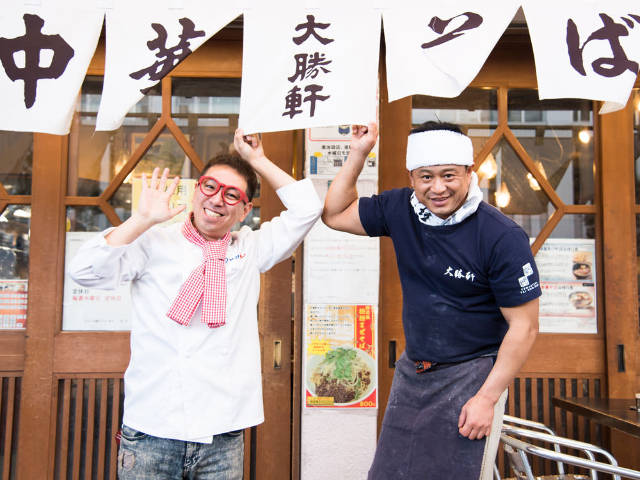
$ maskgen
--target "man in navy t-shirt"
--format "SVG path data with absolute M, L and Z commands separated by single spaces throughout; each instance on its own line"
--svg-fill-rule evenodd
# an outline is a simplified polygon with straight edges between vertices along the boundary
M 357 198 L 356 180 L 377 137 L 377 124 L 354 127 L 348 160 L 335 177 L 326 196 L 323 219 L 330 228 L 355 234 L 392 237 L 403 293 L 403 324 L 407 348 L 398 361 L 379 440 L 369 479 L 490 479 L 499 437 L 507 388 L 527 358 L 538 331 L 538 298 L 541 294 L 538 274 L 526 234 L 517 224 L 484 201 L 473 168 L 473 150 L 471 142 L 456 125 L 436 122 L 427 122 L 409 133 L 406 163 L 411 187 L 391 190 L 372 197 Z

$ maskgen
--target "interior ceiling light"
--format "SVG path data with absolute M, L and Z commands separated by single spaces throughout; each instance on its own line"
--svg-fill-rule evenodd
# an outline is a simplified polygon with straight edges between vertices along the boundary
M 532 190 L 540 192 L 541 188 L 538 182 L 535 178 L 532 173 L 528 172 L 526 177 L 530 186 Z M 547 175 L 543 165 L 541 161 L 537 160 L 534 162 L 536 167 L 545 179 L 547 179 Z
M 496 205 L 500 208 L 504 208 L 508 206 L 511 200 L 511 196 L 506 184 L 503 182 L 495 193 Z
M 480 166 L 477 171 L 477 173 L 481 178 L 486 179 L 491 179 L 495 177 L 497 173 L 497 164 L 495 159 L 492 153 L 489 154 Z
M 589 143 L 592 137 L 592 133 L 590 130 L 584 129 L 578 133 L 578 137 L 581 143 L 585 144 Z

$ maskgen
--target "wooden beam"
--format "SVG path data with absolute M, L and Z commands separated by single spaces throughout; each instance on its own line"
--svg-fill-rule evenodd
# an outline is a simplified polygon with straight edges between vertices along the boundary
M 604 264 L 604 283 L 606 308 L 605 319 L 608 380 L 608 393 L 610 397 L 633 397 L 639 389 L 637 374 L 640 340 L 638 331 L 637 268 L 636 239 L 633 134 L 633 107 L 630 101 L 625 109 L 600 116 L 601 167 Z
M 292 369 L 291 361 L 292 341 L 292 300 L 291 296 L 292 274 L 292 259 L 286 259 L 261 276 L 261 291 L 258 309 L 259 331 L 262 348 L 263 391 L 265 414 L 265 422 L 256 428 L 256 451 L 255 478 L 290 478 L 291 421 Z M 263 135 L 263 143 L 265 152 L 272 161 L 286 172 L 291 172 L 294 147 L 294 141 L 292 131 L 269 133 Z M 262 223 L 280 214 L 284 207 L 273 189 L 262 180 L 260 217 Z M 274 360 L 279 350 L 279 366 L 274 365 Z M 279 444 L 281 448 L 271 448 Z
M 48 455 L 51 450 L 50 443 L 54 437 L 48 429 L 51 424 L 53 384 L 53 341 L 60 318 L 58 291 L 57 286 L 62 280 L 59 276 L 64 260 L 63 255 L 57 255 L 63 247 L 65 222 L 64 191 L 66 184 L 66 148 L 67 137 L 44 134 L 34 134 L 34 163 L 32 183 L 32 213 L 30 231 L 28 318 L 26 330 L 24 373 L 21 398 L 18 455 L 18 480 L 48 479 Z

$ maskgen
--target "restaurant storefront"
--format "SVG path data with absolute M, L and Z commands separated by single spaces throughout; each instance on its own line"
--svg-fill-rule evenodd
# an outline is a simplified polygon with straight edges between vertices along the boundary
M 182 62 L 134 107 L 116 132 L 94 132 L 104 70 L 104 45 L 97 50 L 80 93 L 70 135 L 62 136 L 2 131 L 0 139 L 0 478 L 115 478 L 116 444 L 114 437 L 122 414 L 123 374 L 129 355 L 125 294 L 87 292 L 65 277 L 65 263 L 85 237 L 128 219 L 135 203 L 136 176 L 157 165 L 169 167 L 172 174 L 192 179 L 211 156 L 227 151 L 238 121 L 242 49 L 242 27 L 235 21 Z M 407 185 L 403 159 L 410 126 L 433 118 L 460 124 L 473 141 L 477 168 L 485 198 L 519 223 L 529 235 L 539 262 L 575 264 L 574 278 L 556 278 L 548 282 L 550 299 L 563 299 L 541 310 L 541 331 L 532 354 L 510 389 L 508 413 L 550 424 L 561 434 L 605 445 L 624 466 L 640 469 L 639 440 L 552 407 L 553 396 L 600 397 L 633 397 L 640 389 L 637 234 L 640 230 L 640 91 L 634 90 L 625 110 L 598 116 L 599 103 L 582 99 L 538 100 L 533 56 L 527 30 L 508 29 L 471 86 L 455 99 L 415 96 L 388 103 L 383 62 L 380 68 L 380 151 L 379 190 Z M 300 248 L 292 260 L 285 261 L 263 276 L 259 310 L 266 422 L 246 432 L 245 479 L 299 478 L 301 434 L 302 255 Z M 395 360 L 404 348 L 401 320 L 401 294 L 391 242 L 383 239 L 380 245 L 380 281 L 378 347 L 379 423 L 387 400 Z M 267 156 L 298 178 L 303 175 L 305 155 L 302 130 L 263 134 Z M 247 224 L 255 226 L 279 213 L 281 206 L 273 190 L 263 187 Z

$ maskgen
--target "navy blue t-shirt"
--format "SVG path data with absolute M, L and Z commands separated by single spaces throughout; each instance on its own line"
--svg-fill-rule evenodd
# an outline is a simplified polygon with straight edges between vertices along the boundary
M 359 198 L 359 212 L 361 223 L 369 236 L 390 236 L 394 244 L 403 295 L 403 323 L 406 341 L 406 353 L 410 359 L 440 362 L 457 362 L 497 352 L 508 327 L 499 307 L 514 307 L 541 296 L 538 273 L 530 247 L 528 237 L 521 227 L 487 203 L 481 202 L 476 212 L 458 224 L 446 226 L 429 226 L 420 222 L 410 203 L 411 188 L 389 190 L 369 198 Z

